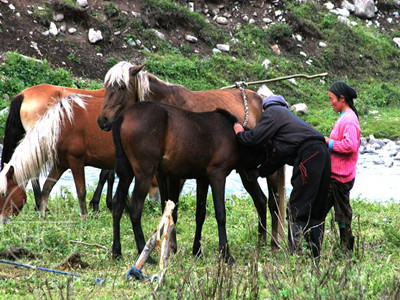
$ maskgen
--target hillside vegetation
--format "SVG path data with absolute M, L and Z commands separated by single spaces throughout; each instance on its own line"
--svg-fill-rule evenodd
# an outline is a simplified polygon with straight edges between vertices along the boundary
M 337 80 L 344 80 L 357 89 L 359 95 L 356 106 L 359 111 L 363 135 L 394 139 L 400 138 L 400 76 L 400 50 L 392 40 L 400 35 L 398 1 L 380 1 L 374 18 L 365 20 L 350 14 L 348 19 L 352 26 L 341 22 L 337 15 L 325 8 L 326 1 L 194 1 L 194 11 L 190 11 L 185 1 L 157 0 L 131 1 L 88 1 L 88 7 L 81 8 L 72 0 L 42 1 L 28 1 L 14 0 L 15 11 L 3 4 L 0 8 L 3 18 L 0 32 L 2 57 L 0 91 L 3 98 L 0 109 L 7 107 L 13 96 L 25 88 L 42 82 L 88 88 L 99 88 L 109 67 L 121 60 L 126 60 L 136 63 L 146 63 L 146 70 L 167 81 L 180 84 L 195 90 L 212 89 L 230 85 L 237 81 L 256 81 L 300 73 L 313 74 L 328 72 L 330 76 L 320 79 L 273 82 L 268 86 L 274 93 L 284 95 L 290 104 L 302 102 L 309 106 L 311 113 L 303 118 L 323 133 L 328 134 L 336 118 L 329 105 L 327 91 L 331 83 Z M 65 27 L 76 27 L 77 33 L 60 32 L 55 36 L 43 34 L 49 27 L 55 13 L 63 13 Z M 103 32 L 103 39 L 93 44 L 88 41 L 87 32 L 90 27 Z M 218 44 L 229 45 L 229 51 L 214 51 Z M 17 53 L 39 59 L 45 63 L 40 63 L 17 56 Z M 224 15 L 228 21 L 227 25 L 221 25 L 215 20 Z M 196 36 L 197 42 L 191 42 L 185 39 L 186 35 Z M 335 8 L 340 8 L 341 1 L 333 1 Z M 278 45 L 280 54 L 272 49 L 272 45 Z M 249 88 L 256 90 L 261 86 L 257 85 Z

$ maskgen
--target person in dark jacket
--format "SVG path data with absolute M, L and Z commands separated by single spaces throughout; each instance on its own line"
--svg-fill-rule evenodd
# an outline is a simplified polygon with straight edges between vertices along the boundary
M 326 216 L 333 204 L 328 201 L 328 195 L 331 171 L 330 155 L 323 135 L 303 120 L 293 114 L 288 108 L 288 103 L 281 95 L 272 95 L 263 101 L 263 112 L 257 125 L 251 130 L 246 130 L 238 123 L 233 124 L 238 142 L 250 146 L 258 147 L 262 146 L 268 149 L 269 159 L 259 167 L 260 176 L 265 177 L 271 174 L 286 164 L 293 166 L 293 171 L 291 182 L 293 189 L 290 196 L 287 212 L 288 226 L 288 240 L 291 253 L 301 251 L 302 236 L 306 239 L 308 248 L 312 251 L 313 257 L 319 257 L 324 233 L 324 223 Z

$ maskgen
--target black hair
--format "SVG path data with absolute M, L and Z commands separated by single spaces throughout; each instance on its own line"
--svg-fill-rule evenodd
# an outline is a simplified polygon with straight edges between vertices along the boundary
M 342 94 L 346 102 L 349 106 L 354 112 L 358 119 L 358 113 L 356 108 L 355 107 L 353 99 L 357 98 L 357 93 L 355 89 L 344 82 L 342 81 L 335 81 L 331 86 L 329 90 L 331 92 L 339 98 Z

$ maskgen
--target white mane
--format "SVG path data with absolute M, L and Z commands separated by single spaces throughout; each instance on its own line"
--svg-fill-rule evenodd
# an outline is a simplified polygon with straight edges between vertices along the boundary
M 0 173 L 0 192 L 7 192 L 7 181 L 6 174 L 12 165 L 14 168 L 14 179 L 18 186 L 24 189 L 31 178 L 38 177 L 41 173 L 47 175 L 50 168 L 54 165 L 57 160 L 57 145 L 61 130 L 67 118 L 72 124 L 73 120 L 73 104 L 76 103 L 85 110 L 85 104 L 82 98 L 86 95 L 73 94 L 75 95 L 69 95 L 62 99 L 48 110 L 38 122 L 28 131 L 15 150 L 9 162 Z
M 105 77 L 104 84 L 106 88 L 111 86 L 115 84 L 120 85 L 124 84 L 130 91 L 132 86 L 130 83 L 130 68 L 135 66 L 130 63 L 125 61 L 121 61 L 112 67 L 107 73 Z M 150 92 L 149 81 L 148 73 L 145 71 L 141 71 L 136 75 L 138 84 L 137 93 L 139 101 L 144 101 L 146 95 Z

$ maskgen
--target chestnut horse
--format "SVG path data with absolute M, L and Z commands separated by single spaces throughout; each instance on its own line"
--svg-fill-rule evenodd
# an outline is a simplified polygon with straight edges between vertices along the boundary
M 7 179 L 8 183 L 6 192 L 0 193 L 0 221 L 4 223 L 7 221 L 7 217 L 11 215 L 18 215 L 26 202 L 26 194 L 24 190 L 17 185 L 13 179 L 14 170 L 12 166 L 5 175 Z
M 262 112 L 262 98 L 255 92 L 245 89 L 247 105 L 244 105 L 244 101 L 241 91 L 237 89 L 227 89 L 199 91 L 192 91 L 180 85 L 166 83 L 150 73 L 142 71 L 143 65 L 135 66 L 127 62 L 120 62 L 110 69 L 106 75 L 105 80 L 106 95 L 98 117 L 98 125 L 105 130 L 110 130 L 113 121 L 122 110 L 131 104 L 141 101 L 148 101 L 159 102 L 176 106 L 189 111 L 199 112 L 212 111 L 218 108 L 224 109 L 235 115 L 242 124 L 246 115 L 245 107 L 248 106 L 248 121 L 247 125 L 250 129 L 255 126 Z M 275 174 L 267 178 L 269 195 L 268 201 L 272 222 L 272 229 L 271 244 L 273 248 L 278 247 L 278 235 L 282 234 L 284 210 L 285 191 L 284 168 L 280 168 Z M 240 175 L 245 188 L 253 199 L 262 199 L 266 203 L 266 199 L 256 179 L 243 181 L 248 174 L 242 171 Z M 262 240 L 266 239 L 266 204 L 263 204 L 259 211 L 259 233 Z M 256 188 L 247 185 L 255 185 Z M 254 203 L 260 203 L 261 200 Z
M 102 98 L 105 94 L 105 89 L 93 90 L 89 90 L 77 89 L 47 84 L 40 84 L 25 89 L 16 96 L 11 102 L 5 128 L 4 142 L 1 160 L 1 165 L 0 169 L 2 169 L 4 164 L 9 162 L 14 151 L 17 146 L 19 141 L 23 139 L 25 133 L 29 131 L 44 114 L 48 109 L 65 97 L 73 94 L 84 95 L 88 97 Z M 107 200 L 110 204 L 113 181 L 113 171 L 104 170 L 100 173 L 99 182 L 96 191 L 90 204 L 96 209 L 98 207 L 102 190 L 106 180 L 108 183 Z M 35 208 L 39 209 L 42 196 L 41 193 L 38 178 L 32 178 L 31 180 L 35 198 Z
M 120 230 L 120 220 L 125 205 L 126 197 L 130 183 L 135 177 L 135 183 L 132 196 L 127 205 L 139 253 L 144 249 L 145 241 L 141 225 L 141 218 L 144 201 L 152 179 L 157 172 L 163 210 L 167 200 L 171 199 L 174 203 L 178 204 L 180 179 L 195 178 L 203 187 L 198 189 L 200 195 L 197 199 L 196 224 L 196 232 L 193 250 L 194 254 L 198 254 L 200 250 L 201 229 L 205 218 L 205 204 L 207 196 L 208 184 L 211 186 L 219 237 L 219 250 L 227 262 L 233 262 L 228 245 L 226 230 L 225 191 L 225 184 L 226 178 L 233 169 L 245 166 L 249 169 L 254 169 L 266 159 L 265 151 L 257 152 L 247 147 L 245 155 L 240 156 L 239 148 L 233 128 L 233 124 L 238 120 L 225 110 L 219 110 L 212 112 L 197 113 L 183 110 L 174 106 L 152 102 L 143 102 L 130 106 L 119 115 L 112 128 L 116 154 L 116 172 L 120 179 L 113 205 L 113 229 L 114 235 L 112 251 L 115 257 L 121 255 Z M 177 222 L 177 209 L 173 211 L 174 221 Z M 176 234 L 172 238 L 176 247 Z M 262 203 L 256 203 L 257 208 L 261 208 Z M 239 163 L 239 157 L 244 161 Z M 255 202 L 263 199 L 254 199 Z

